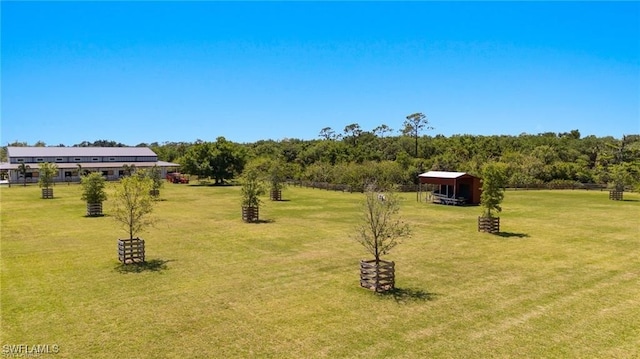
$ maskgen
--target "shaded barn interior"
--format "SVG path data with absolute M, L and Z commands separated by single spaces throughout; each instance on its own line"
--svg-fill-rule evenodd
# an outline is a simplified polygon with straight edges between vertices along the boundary
M 469 204 L 470 205 L 476 205 L 480 203 L 481 189 L 481 179 L 467 173 L 460 172 L 430 171 L 419 175 L 420 187 L 420 192 L 423 192 L 423 185 L 430 185 L 431 190 L 429 191 L 431 201 L 435 203 L 457 205 Z

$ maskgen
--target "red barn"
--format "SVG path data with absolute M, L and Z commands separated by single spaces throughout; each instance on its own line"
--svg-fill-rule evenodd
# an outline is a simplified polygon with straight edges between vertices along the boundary
M 437 189 L 432 192 L 432 201 L 436 203 L 449 204 L 469 204 L 476 205 L 480 203 L 481 189 L 481 179 L 467 173 L 461 172 L 430 171 L 419 175 L 420 185 L 425 184 L 437 185 Z

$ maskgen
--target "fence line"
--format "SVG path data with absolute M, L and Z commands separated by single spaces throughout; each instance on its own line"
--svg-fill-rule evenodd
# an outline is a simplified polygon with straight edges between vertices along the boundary
M 607 184 L 587 183 L 552 183 L 528 184 L 514 187 L 508 186 L 504 189 L 508 190 L 569 190 L 596 190 L 603 191 L 608 189 Z M 289 180 L 288 184 L 293 186 L 346 192 L 356 192 L 350 185 L 342 184 L 335 184 L 327 182 L 293 180 Z M 419 191 L 418 185 L 414 184 L 405 185 L 398 185 L 395 190 L 399 192 L 415 192 Z M 423 186 L 423 191 L 426 191 Z

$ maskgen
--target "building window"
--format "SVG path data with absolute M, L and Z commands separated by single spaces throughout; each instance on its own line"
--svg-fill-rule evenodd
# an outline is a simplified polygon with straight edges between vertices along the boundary
M 15 161 L 20 162 L 22 162 L 20 163 L 24 162 L 24 159 L 23 158 L 19 158 Z
M 77 162 L 81 162 L 81 158 L 74 158 L 74 161 Z
M 110 161 L 115 161 L 116 159 L 114 157 L 110 157 L 109 160 Z
M 44 159 L 42 158 L 38 158 L 37 157 L 36 162 L 44 162 Z
M 62 162 L 63 160 L 63 158 L 56 158 L 55 161 L 58 162 Z
M 92 161 L 97 162 L 99 161 L 99 158 L 92 158 Z
M 108 176 L 109 175 L 109 171 L 105 171 L 107 170 L 103 171 L 102 172 L 103 177 L 104 176 Z
M 66 171 L 64 172 L 65 178 L 72 177 L 72 172 L 70 171 Z

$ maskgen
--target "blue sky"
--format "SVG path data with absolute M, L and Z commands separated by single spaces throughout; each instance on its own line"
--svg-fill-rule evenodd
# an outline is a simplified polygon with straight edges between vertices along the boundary
M 624 2 L 268 2 L 1 2 L 1 143 L 17 141 L 71 145 L 86 140 L 112 140 L 131 145 L 146 142 L 213 140 L 221 135 L 234 142 L 253 142 L 261 139 L 316 138 L 323 127 L 331 127 L 338 132 L 353 122 L 368 131 L 384 123 L 397 131 L 408 114 L 423 111 L 435 129 L 426 134 L 517 135 L 521 133 L 566 132 L 578 128 L 583 135 L 614 136 L 640 132 L 640 2 Z

